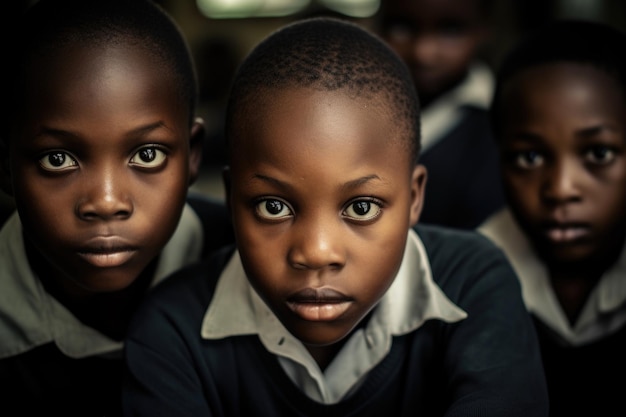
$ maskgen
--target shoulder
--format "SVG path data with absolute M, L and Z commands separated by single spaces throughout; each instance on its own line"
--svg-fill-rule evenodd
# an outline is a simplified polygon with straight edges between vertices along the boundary
M 453 260 L 462 260 L 466 261 L 471 260 L 481 263 L 488 260 L 493 256 L 504 258 L 502 252 L 494 243 L 484 236 L 476 231 L 470 230 L 451 228 L 443 226 L 433 225 L 418 224 L 414 229 L 422 241 L 429 256 L 431 267 L 434 260 L 436 263 L 443 262 L 449 262 Z
M 169 325 L 175 327 L 198 327 L 212 299 L 214 291 L 224 266 L 235 248 L 228 244 L 215 252 L 207 259 L 183 267 L 158 284 L 150 291 L 146 295 L 135 315 L 130 328 L 129 334 L 147 334 L 154 330 L 155 326 Z
M 451 300 L 464 308 L 464 299 L 468 297 L 476 297 L 479 293 L 488 298 L 498 294 L 502 295 L 506 294 L 513 295 L 516 299 L 521 297 L 521 287 L 513 269 L 503 251 L 487 238 L 474 230 L 462 230 L 430 225 L 417 225 L 415 229 L 423 243 L 429 260 L 433 278 Z

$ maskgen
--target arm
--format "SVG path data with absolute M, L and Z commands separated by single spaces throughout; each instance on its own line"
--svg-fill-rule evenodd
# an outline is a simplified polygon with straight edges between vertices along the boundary
M 481 410 L 480 415 L 488 416 L 523 417 L 548 416 L 548 398 L 538 342 L 532 321 L 523 304 L 519 282 L 510 265 L 499 250 L 489 245 L 471 257 L 467 257 L 464 263 L 466 271 L 472 271 L 461 285 L 452 286 L 451 298 L 469 314 L 467 318 L 446 331 L 448 346 L 444 362 L 453 389 L 454 401 L 445 416 L 467 416 L 470 410 Z
M 200 328 L 204 313 L 211 298 L 211 294 L 206 262 L 182 270 L 166 280 L 152 291 L 133 319 L 125 345 L 126 372 L 122 396 L 125 415 L 129 416 L 198 417 L 219 415 L 208 406 L 208 399 L 212 397 L 212 374 L 204 359 Z M 212 407 L 219 403 L 212 403 Z

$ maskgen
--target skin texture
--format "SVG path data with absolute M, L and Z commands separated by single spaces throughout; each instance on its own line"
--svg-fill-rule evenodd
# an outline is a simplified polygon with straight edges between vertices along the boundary
M 381 5 L 381 35 L 400 56 L 408 66 L 415 82 L 422 106 L 425 107 L 441 95 L 452 88 L 464 78 L 471 63 L 488 36 L 488 32 L 483 14 L 478 0 L 384 0 Z
M 239 251 L 249 281 L 289 331 L 303 342 L 322 369 L 328 364 L 346 336 L 362 321 L 390 286 L 401 263 L 409 227 L 417 222 L 422 202 L 426 173 L 422 166 L 413 166 L 401 140 L 395 138 L 399 133 L 392 119 L 378 108 L 380 99 L 351 98 L 342 90 L 332 92 L 297 88 L 270 92 L 254 105 L 255 112 L 240 112 L 246 115 L 232 138 L 233 153 L 226 183 Z
M 523 230 L 527 233 L 537 251 L 549 268 L 553 285 L 561 303 L 572 321 L 576 318 L 587 296 L 604 271 L 614 263 L 623 245 L 626 231 L 626 102 L 620 85 L 609 75 L 593 67 L 574 63 L 555 63 L 542 65 L 523 70 L 508 82 L 503 93 L 503 116 L 500 135 L 504 184 L 510 205 Z
M 93 46 L 69 44 L 49 54 L 43 54 L 29 69 L 30 88 L 24 92 L 27 98 L 22 117 L 16 124 L 10 145 L 10 184 L 22 221 L 30 259 L 61 299 L 88 300 L 95 294 L 120 292 L 131 285 L 155 259 L 176 228 L 188 187 L 197 174 L 201 147 L 202 121 L 198 119 L 192 128 L 189 124 L 188 104 L 181 102 L 173 76 L 137 43 Z

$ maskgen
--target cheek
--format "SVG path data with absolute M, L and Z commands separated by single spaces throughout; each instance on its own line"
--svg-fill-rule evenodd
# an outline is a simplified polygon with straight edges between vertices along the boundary
M 135 184 L 134 190 L 130 191 L 133 201 L 135 211 L 134 216 L 144 221 L 144 230 L 147 235 L 151 234 L 161 240 L 168 238 L 178 224 L 187 193 L 187 184 L 179 178 L 170 177 L 167 181 L 161 181 L 154 185 L 140 184 Z
M 475 53 L 475 46 L 473 42 L 469 40 L 459 40 L 451 44 L 449 48 L 443 48 L 442 54 L 445 56 L 445 60 L 449 68 L 449 72 L 459 73 L 465 72 L 466 68 L 470 65 Z
M 266 228 L 260 226 L 251 213 L 244 209 L 235 208 L 234 217 L 235 221 L 234 225 L 238 251 L 239 251 L 246 270 L 253 281 L 258 281 L 258 277 L 274 277 L 279 275 L 276 272 L 285 264 L 279 257 L 283 256 L 286 250 L 283 246 L 285 240 L 273 237 L 278 232 L 275 226 Z
M 385 232 L 378 230 L 376 239 L 355 240 L 350 249 L 351 256 L 347 278 L 350 282 L 351 287 L 355 293 L 361 293 L 361 301 L 369 303 L 376 303 L 391 284 L 401 265 L 405 247 L 408 225 L 389 229 Z
M 592 198 L 597 209 L 597 216 L 598 220 L 602 220 L 610 226 L 611 223 L 617 223 L 617 219 L 624 218 L 626 217 L 626 181 L 622 180 L 603 191 L 601 190 L 595 190 L 594 196 Z
M 59 186 L 30 175 L 26 172 L 18 172 L 15 177 L 14 188 L 15 201 L 21 216 L 25 222 L 32 224 L 41 224 L 42 229 L 48 225 L 51 227 L 57 226 L 66 222 L 68 216 L 74 216 L 74 209 L 75 199 L 73 194 L 72 187 L 63 185 Z
M 517 211 L 526 216 L 532 216 L 532 213 L 537 210 L 540 203 L 540 186 L 536 180 L 528 177 L 522 177 L 515 175 L 504 173 L 503 180 L 504 189 L 508 203 L 511 206 Z

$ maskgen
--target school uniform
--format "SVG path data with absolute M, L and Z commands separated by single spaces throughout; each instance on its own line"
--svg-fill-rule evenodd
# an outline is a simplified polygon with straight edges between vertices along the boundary
M 49 293 L 29 265 L 24 246 L 21 221 L 17 212 L 9 218 L 0 232 L 0 342 L 0 395 L 3 399 L 3 416 L 44 415 L 85 416 L 120 416 L 119 398 L 123 362 L 122 357 L 123 341 L 113 339 L 83 323 Z M 233 240 L 227 213 L 223 204 L 199 197 L 189 197 L 190 204 L 185 205 L 180 221 L 173 235 L 160 254 L 151 286 L 156 285 L 177 269 L 196 261 L 218 247 Z M 215 225 L 215 235 L 206 235 L 213 221 Z
M 478 230 L 504 250 L 516 272 L 522 285 L 524 301 L 535 322 L 542 351 L 549 391 L 552 416 L 593 415 L 603 416 L 626 415 L 626 403 L 623 398 L 626 387 L 624 380 L 626 367 L 626 244 L 615 265 L 604 274 L 591 293 L 575 323 L 570 323 L 560 305 L 550 282 L 550 278 L 545 265 L 535 252 L 530 242 L 517 223 L 509 209 L 504 209 L 490 218 Z
M 328 367 L 322 372 L 302 343 L 290 334 L 250 285 L 245 275 L 238 252 L 233 248 L 224 248 L 208 261 L 181 270 L 151 293 L 131 324 L 126 347 L 126 357 L 129 373 L 124 393 L 124 404 L 126 415 L 175 416 L 403 416 L 475 415 L 488 416 L 547 416 L 546 390 L 535 332 L 522 301 L 518 282 L 501 252 L 477 233 L 455 231 L 422 225 L 410 231 L 402 264 L 393 283 L 364 323 L 353 332 Z
M 490 125 L 488 109 L 493 94 L 494 82 L 492 71 L 483 64 L 477 63 L 472 65 L 466 78 L 462 83 L 433 102 L 421 112 L 420 118 L 422 139 L 422 150 L 419 162 L 428 169 L 428 179 L 426 183 L 424 205 L 419 222 L 465 229 L 474 229 L 504 205 L 504 198 L 500 179 L 498 155 Z

